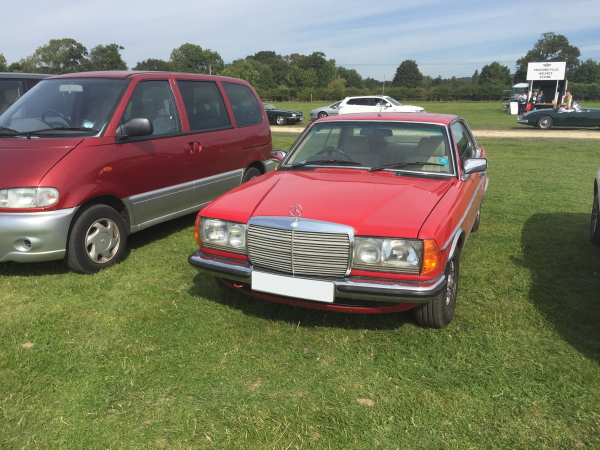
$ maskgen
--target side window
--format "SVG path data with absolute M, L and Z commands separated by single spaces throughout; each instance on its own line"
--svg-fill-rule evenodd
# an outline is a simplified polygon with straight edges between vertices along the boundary
M 354 105 L 358 104 L 357 99 L 350 99 L 349 101 L 348 99 L 347 105 Z
M 202 131 L 232 126 L 229 118 L 220 92 L 215 82 L 203 81 L 177 80 L 177 83 L 183 98 L 188 118 L 191 131 Z
M 246 86 L 235 83 L 224 82 L 223 86 L 232 108 L 235 118 L 238 127 L 242 127 L 259 124 L 263 119 L 261 109 L 252 91 Z
M 136 87 L 121 119 L 122 124 L 133 118 L 148 118 L 153 125 L 153 135 L 167 134 L 180 132 L 181 128 L 176 106 L 168 81 L 164 80 L 151 80 L 140 82 Z
M 459 122 L 454 122 L 451 126 L 451 128 L 455 141 L 456 142 L 461 160 L 469 159 L 474 157 L 475 150 L 472 142 L 470 138 L 469 139 L 469 134 Z

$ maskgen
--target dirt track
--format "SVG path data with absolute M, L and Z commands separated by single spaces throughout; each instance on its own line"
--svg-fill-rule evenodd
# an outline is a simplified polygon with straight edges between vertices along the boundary
M 584 129 L 561 129 L 541 130 L 529 127 L 523 127 L 523 128 L 503 130 L 474 130 L 473 132 L 476 138 L 553 138 L 576 139 L 596 139 L 600 140 L 600 129 L 596 128 Z M 296 127 L 271 127 L 272 132 L 298 133 L 303 132 L 304 128 Z

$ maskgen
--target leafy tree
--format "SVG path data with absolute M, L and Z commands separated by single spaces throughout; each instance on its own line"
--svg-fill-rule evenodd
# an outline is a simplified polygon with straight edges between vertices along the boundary
M 318 79 L 318 75 L 317 71 L 313 68 L 303 69 L 297 66 L 291 66 L 286 77 L 286 86 L 293 88 L 310 88 L 315 87 L 319 84 Z
M 443 84 L 443 80 L 441 76 L 442 75 L 438 75 L 438 77 L 433 80 L 432 81 L 432 86 L 438 86 L 442 84 Z
M 3 54 L 0 53 L 0 72 L 4 72 L 7 71 L 7 63 L 6 59 Z
M 38 47 L 32 55 L 19 61 L 23 70 L 27 72 L 56 74 L 76 72 L 81 70 L 80 65 L 86 61 L 86 57 L 88 53 L 86 47 L 74 40 L 69 38 L 63 39 L 53 39 L 45 46 Z
M 414 88 L 420 86 L 423 80 L 423 76 L 414 60 L 404 60 L 397 69 L 394 77 L 392 81 L 392 85 L 398 87 L 405 87 Z
M 544 33 L 531 50 L 523 57 L 517 60 L 515 78 L 515 83 L 526 81 L 527 69 L 528 62 L 557 61 L 567 61 L 567 74 L 579 64 L 580 51 L 577 47 L 570 45 L 568 39 L 563 35 L 553 33 L 554 32 Z
M 245 59 L 253 59 L 266 65 L 270 68 L 272 76 L 276 85 L 282 85 L 286 83 L 285 80 L 289 69 L 289 65 L 280 54 L 279 55 L 272 51 L 261 51 L 252 56 L 249 56 Z
M 133 70 L 152 71 L 171 71 L 172 69 L 170 62 L 159 59 L 155 59 L 149 58 L 149 59 L 138 62 L 134 68 L 133 66 Z
M 478 70 L 476 70 L 471 78 L 471 83 L 475 85 L 475 84 L 479 84 L 480 75 L 479 74 Z
M 339 77 L 346 80 L 346 87 L 355 87 L 361 89 L 365 86 L 362 78 L 358 72 L 354 69 L 350 69 L 350 70 L 340 66 L 337 68 Z
M 495 61 L 490 64 L 483 67 L 481 73 L 478 78 L 479 78 L 479 84 L 487 84 L 506 85 L 510 85 L 511 83 L 510 71 L 509 67 L 502 65 L 498 62 Z
M 364 80 L 364 86 L 369 89 L 373 90 L 374 89 L 380 89 L 382 86 L 382 82 L 376 80 L 373 78 L 369 77 Z
M 600 63 L 595 62 L 591 58 L 582 63 L 574 70 L 574 74 L 571 78 L 573 82 L 591 84 L 600 82 Z
M 198 45 L 187 43 L 175 49 L 171 52 L 170 60 L 173 70 L 181 72 L 186 72 L 208 74 L 219 74 L 224 68 L 224 63 L 219 53 L 208 49 L 204 50 Z
M 14 72 L 16 73 L 25 72 L 25 71 L 21 62 L 13 62 L 6 68 L 6 72 Z
M 89 64 L 88 66 L 89 70 L 97 71 L 104 70 L 127 70 L 127 66 L 120 54 L 120 50 L 124 50 L 124 47 L 114 44 L 110 44 L 106 45 L 99 45 L 91 49 L 89 53 Z
M 251 84 L 256 88 L 263 89 L 271 89 L 276 87 L 270 67 L 254 59 L 247 58 L 237 60 L 226 66 L 221 75 L 239 78 L 249 82 Z
M 269 60 L 274 59 L 281 59 L 281 56 L 276 54 L 276 52 L 272 51 L 259 51 L 261 52 L 257 52 L 255 55 L 247 57 L 255 60 L 263 63 Z

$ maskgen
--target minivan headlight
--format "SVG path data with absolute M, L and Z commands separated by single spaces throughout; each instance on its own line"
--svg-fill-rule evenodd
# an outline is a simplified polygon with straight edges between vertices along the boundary
M 436 269 L 439 258 L 439 249 L 433 240 L 398 239 L 390 238 L 356 237 L 353 258 L 353 268 L 360 270 L 366 270 L 397 273 L 428 274 Z
M 246 247 L 246 224 L 202 217 L 200 225 L 200 238 L 203 247 L 243 254 L 247 254 Z
M 57 189 L 49 187 L 42 187 L 38 188 L 18 188 L 0 189 L 0 208 L 13 208 L 17 209 L 24 208 L 29 208 L 46 207 L 54 205 L 59 200 L 59 193 Z

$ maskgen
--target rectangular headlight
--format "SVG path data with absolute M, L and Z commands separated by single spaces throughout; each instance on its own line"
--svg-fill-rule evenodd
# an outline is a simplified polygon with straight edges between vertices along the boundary
M 246 245 L 246 231 L 247 225 L 245 224 L 202 217 L 200 225 L 200 237 L 203 247 L 211 248 L 223 251 L 242 254 L 247 254 Z
M 13 208 L 17 209 L 22 208 L 32 208 L 52 206 L 58 201 L 59 197 L 58 189 L 46 187 L 42 187 L 40 188 L 20 188 L 0 189 L 0 208 Z
M 378 238 L 356 237 L 353 258 L 353 267 L 360 270 L 381 271 L 386 272 L 419 274 L 421 269 L 423 256 L 423 240 L 418 240 L 406 239 Z

